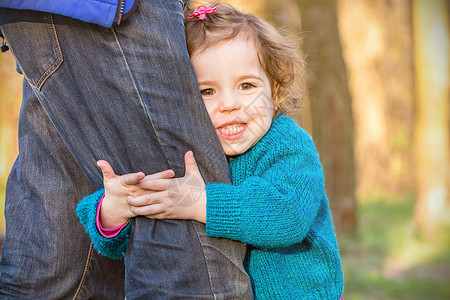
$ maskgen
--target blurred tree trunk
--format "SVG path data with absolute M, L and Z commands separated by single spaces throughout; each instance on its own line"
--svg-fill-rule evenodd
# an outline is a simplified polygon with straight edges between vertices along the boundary
M 363 201 L 369 197 L 377 196 L 402 199 L 404 194 L 414 190 L 412 146 L 414 91 L 412 29 L 411 14 L 411 0 L 357 0 L 338 0 L 338 18 L 344 56 L 349 74 L 349 85 L 351 90 L 355 135 L 355 156 L 357 179 L 357 198 Z
M 0 249 L 2 242 L 2 236 L 5 231 L 4 206 L 4 188 L 6 185 L 6 181 L 10 171 L 18 152 L 18 118 L 21 101 L 21 91 L 23 76 L 17 73 L 15 67 L 15 61 L 10 51 L 3 53 L 0 52 Z
M 413 0 L 414 56 L 416 71 L 415 75 L 416 93 L 415 143 L 416 203 L 414 214 L 414 220 L 420 231 L 426 234 L 433 234 L 449 209 L 448 199 L 449 189 L 448 183 L 449 169 L 449 78 L 450 59 L 448 11 L 444 0 Z
M 337 6 L 336 1 L 318 0 L 313 1 L 307 0 L 297 0 L 300 8 L 302 31 L 307 34 L 305 38 L 308 70 L 308 84 L 310 88 L 310 98 L 312 115 L 313 135 L 325 170 L 327 193 L 329 198 L 335 224 L 338 232 L 345 233 L 353 233 L 357 227 L 355 189 L 355 176 L 352 104 L 351 96 L 349 92 L 346 66 L 343 58 L 337 20 Z
M 21 91 L 23 76 L 16 72 L 14 59 L 10 51 L 4 53 L 0 53 L 0 186 L 5 183 L 7 177 L 18 152 L 18 146 L 17 135 L 18 117 L 21 101 Z

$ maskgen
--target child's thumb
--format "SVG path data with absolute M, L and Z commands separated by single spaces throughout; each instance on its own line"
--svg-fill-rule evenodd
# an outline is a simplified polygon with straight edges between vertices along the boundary
M 186 175 L 189 173 L 195 172 L 199 172 L 198 169 L 198 168 L 194 155 L 192 151 L 188 151 L 187 153 L 186 151 L 185 157 Z
M 97 166 L 101 169 L 103 174 L 104 180 L 108 180 L 113 178 L 116 176 L 111 166 L 107 161 L 103 160 L 99 160 L 97 163 Z

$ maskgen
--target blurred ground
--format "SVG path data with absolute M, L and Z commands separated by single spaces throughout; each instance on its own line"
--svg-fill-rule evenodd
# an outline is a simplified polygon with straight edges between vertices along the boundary
M 412 195 L 406 195 L 400 198 L 378 197 L 369 197 L 360 203 L 359 212 L 360 228 L 354 237 L 338 236 L 344 270 L 345 280 L 344 299 L 349 300 L 392 300 L 441 300 L 450 299 L 450 238 L 449 234 L 450 224 L 444 225 L 432 239 L 414 234 L 411 221 L 414 199 Z

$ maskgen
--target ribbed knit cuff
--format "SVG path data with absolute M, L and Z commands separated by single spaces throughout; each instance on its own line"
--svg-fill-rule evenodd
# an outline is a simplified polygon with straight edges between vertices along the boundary
M 96 250 L 103 255 L 115 259 L 122 259 L 128 246 L 131 223 L 130 221 L 115 238 L 106 238 L 101 235 L 96 226 L 96 213 L 98 204 L 103 195 L 104 191 L 103 189 L 87 196 L 77 205 L 76 212 L 81 223 L 85 228 L 86 231 L 89 235 Z
M 239 188 L 224 184 L 215 183 L 206 185 L 207 201 L 207 210 L 206 233 L 208 236 L 226 238 L 235 240 L 239 240 L 241 236 L 241 228 L 240 230 L 241 223 L 240 219 L 241 215 L 240 209 L 241 205 L 239 196 L 236 192 Z

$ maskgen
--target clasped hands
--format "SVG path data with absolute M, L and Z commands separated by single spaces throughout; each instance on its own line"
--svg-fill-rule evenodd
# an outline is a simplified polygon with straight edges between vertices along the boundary
M 198 168 L 192 151 L 188 151 L 185 155 L 185 160 L 186 172 L 184 177 L 178 178 L 174 178 L 175 174 L 173 170 L 167 170 L 146 176 L 143 172 L 133 173 L 122 175 L 116 175 L 111 166 L 107 161 L 103 160 L 98 161 L 97 164 L 102 171 L 104 183 L 105 192 L 100 211 L 100 222 L 104 228 L 113 228 L 124 224 L 131 218 L 138 216 L 143 216 L 153 219 L 189 219 L 198 221 L 204 223 L 206 222 L 206 187 Z

